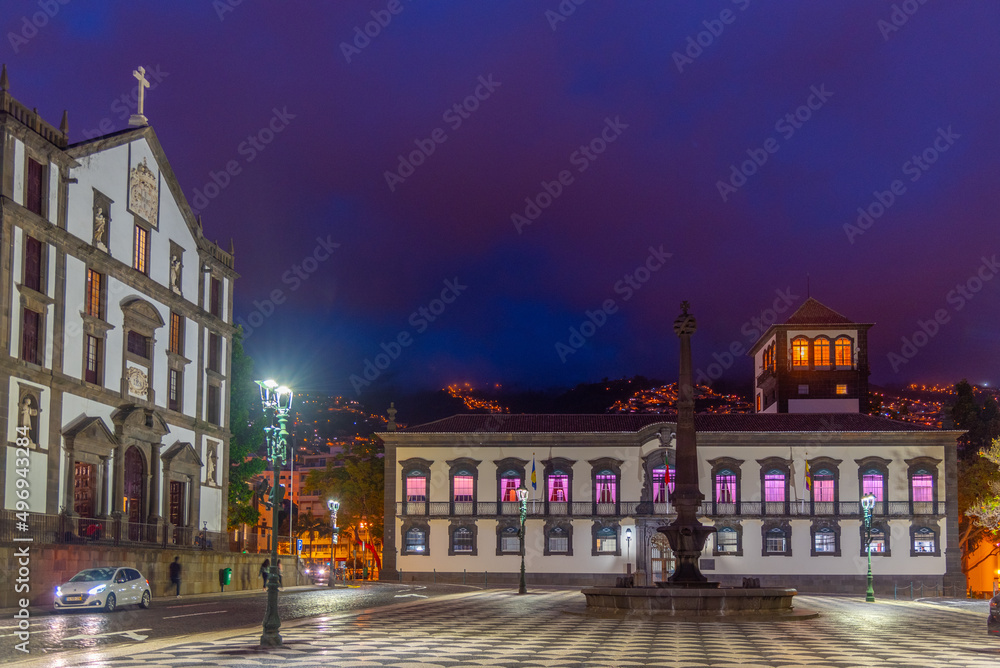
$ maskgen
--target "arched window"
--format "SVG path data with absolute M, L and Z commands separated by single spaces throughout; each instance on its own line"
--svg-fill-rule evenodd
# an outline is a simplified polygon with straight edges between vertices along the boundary
M 427 543 L 426 538 L 426 532 L 420 528 L 414 527 L 407 531 L 404 549 L 406 554 L 422 554 L 426 552 Z
M 612 471 L 605 469 L 595 475 L 595 496 L 597 503 L 606 504 L 612 504 L 616 502 L 617 496 L 617 477 Z
M 519 472 L 512 470 L 508 470 L 502 474 L 500 481 L 501 502 L 518 502 L 516 491 L 521 485 L 521 478 Z
M 836 339 L 834 344 L 835 350 L 835 365 L 838 367 L 851 367 L 853 364 L 853 342 L 849 337 L 841 336 Z
M 422 471 L 414 470 L 409 473 L 406 478 L 406 500 L 409 502 L 423 502 L 427 501 L 427 478 Z
M 827 368 L 831 365 L 831 340 L 824 336 L 819 336 L 813 342 L 813 352 L 814 368 L 820 368 L 822 367 Z
M 716 538 L 717 548 L 717 552 L 721 554 L 734 553 L 738 551 L 739 547 L 739 537 L 736 529 L 729 527 L 723 527 L 718 530 Z
M 876 469 L 869 469 L 862 474 L 862 495 L 873 494 L 877 502 L 881 502 L 885 500 L 885 476 L 883 472 Z
M 764 502 L 778 503 L 786 501 L 786 474 L 782 471 L 777 469 L 773 469 L 764 474 Z
M 568 491 L 569 477 L 567 473 L 560 469 L 556 469 L 546 477 L 548 486 L 547 495 L 549 502 L 568 502 Z
M 737 484 L 736 476 L 734 472 L 728 469 L 719 470 L 715 475 L 715 499 L 717 503 L 734 503 L 737 496 L 736 488 Z
M 474 477 L 471 472 L 463 469 L 453 476 L 454 502 L 470 502 L 474 500 Z
M 798 368 L 804 368 L 809 366 L 809 340 L 805 337 L 796 337 L 792 342 L 792 366 Z

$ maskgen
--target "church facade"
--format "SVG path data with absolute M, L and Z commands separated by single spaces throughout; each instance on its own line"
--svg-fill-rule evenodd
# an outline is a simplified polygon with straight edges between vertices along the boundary
M 0 229 L 4 242 L 0 259 L 0 400 L 6 407 L 0 418 L 7 442 L 0 452 L 4 520 L 16 512 L 31 512 L 30 529 L 42 540 L 111 539 L 125 543 L 192 544 L 202 531 L 226 532 L 227 505 L 229 362 L 232 337 L 233 256 L 205 238 L 154 132 L 139 112 L 127 129 L 77 144 L 68 145 L 66 118 L 58 130 L 11 96 L 5 68 L 0 83 Z
M 758 578 L 763 586 L 791 586 L 807 592 L 864 593 L 868 556 L 861 497 L 871 493 L 875 498 L 871 528 L 872 564 L 879 596 L 914 585 L 919 591 L 964 590 L 958 541 L 956 440 L 960 433 L 863 414 L 867 391 L 866 326 L 848 327 L 849 322 L 828 323 L 830 309 L 810 299 L 783 325 L 772 328 L 753 349 L 759 378 L 770 359 L 765 353 L 782 336 L 796 342 L 804 338 L 836 355 L 836 340 L 850 336 L 851 352 L 824 366 L 824 350 L 806 350 L 821 363 L 794 372 L 818 374 L 808 385 L 817 404 L 788 407 L 776 389 L 776 399 L 753 414 L 696 415 L 698 479 L 704 498 L 698 516 L 716 529 L 702 553 L 700 568 L 709 579 L 738 587 L 745 577 Z M 516 583 L 521 563 L 520 512 L 516 491 L 523 484 L 528 490 L 524 551 L 529 584 L 609 585 L 627 572 L 636 572 L 639 586 L 666 580 L 674 568 L 674 558 L 664 536 L 655 530 L 677 516 L 669 500 L 674 481 L 676 418 L 673 414 L 537 415 L 462 415 L 379 435 L 385 446 L 386 499 L 382 578 Z M 782 388 L 806 383 L 786 383 L 784 365 L 776 364 L 772 373 Z M 824 371 L 837 376 L 827 384 Z

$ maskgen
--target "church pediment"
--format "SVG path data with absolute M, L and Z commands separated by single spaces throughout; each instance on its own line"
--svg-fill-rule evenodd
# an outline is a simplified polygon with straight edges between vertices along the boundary
M 190 443 L 182 442 L 177 442 L 172 445 L 161 455 L 161 459 L 167 468 L 184 473 L 195 474 L 202 468 L 203 464 L 198 454 Z
M 151 442 L 158 442 L 171 430 L 157 411 L 137 406 L 133 404 L 128 404 L 118 408 L 112 415 L 112 419 L 115 424 L 116 431 L 120 434 Z
M 69 448 L 75 447 L 78 443 L 88 446 L 88 449 L 99 449 L 109 452 L 119 445 L 118 439 L 101 418 L 84 415 L 71 423 L 62 433 Z
M 131 318 L 139 321 L 144 326 L 142 329 L 151 331 L 163 326 L 165 323 L 159 312 L 152 304 L 138 297 L 132 297 L 121 302 L 121 307 L 127 318 Z

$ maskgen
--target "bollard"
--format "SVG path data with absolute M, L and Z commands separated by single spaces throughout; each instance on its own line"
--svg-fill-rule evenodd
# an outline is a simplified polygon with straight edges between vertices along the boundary
M 913 584 L 911 580 L 910 587 L 910 600 L 913 600 Z
M 432 583 L 435 584 L 436 584 L 436 569 L 433 569 L 433 578 Z
M 463 586 L 466 585 L 466 575 L 467 569 L 463 569 Z
M 488 589 L 488 571 L 484 571 L 484 589 Z
M 402 580 L 402 576 L 403 574 L 402 569 L 399 569 L 398 572 L 399 581 L 401 584 Z
M 898 598 L 898 587 L 897 583 L 894 582 L 894 600 L 897 600 Z

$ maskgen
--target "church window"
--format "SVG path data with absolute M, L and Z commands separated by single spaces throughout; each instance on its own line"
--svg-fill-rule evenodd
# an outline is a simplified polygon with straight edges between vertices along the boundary
M 96 318 L 103 319 L 104 315 L 103 310 L 103 299 L 104 277 L 100 273 L 88 268 L 86 280 L 85 313 Z
M 831 354 L 831 342 L 829 338 L 821 336 L 814 340 L 813 344 L 814 366 L 817 368 L 830 366 Z
M 170 319 L 169 342 L 169 351 L 181 355 L 183 354 L 184 345 L 184 317 L 176 313 L 170 313 Z
M 42 164 L 28 157 L 27 164 L 26 195 L 25 207 L 30 211 L 39 215 L 43 215 L 44 192 L 45 178 L 45 169 Z
M 127 344 L 127 348 L 128 352 L 146 359 L 150 359 L 151 355 L 150 346 L 150 337 L 144 336 L 141 333 L 131 329 L 128 333 Z
M 142 273 L 148 275 L 149 251 L 149 231 L 141 225 L 136 222 L 134 231 L 133 248 L 133 268 Z
M 210 313 L 221 318 L 221 281 L 217 278 L 213 276 L 210 281 Z
M 39 351 L 41 314 L 28 308 L 23 309 L 21 340 L 21 359 L 25 362 L 36 364 L 41 364 L 41 356 Z
M 853 342 L 849 337 L 843 336 L 837 338 L 835 342 L 835 363 L 837 367 L 850 367 L 853 363 Z
M 808 367 L 809 363 L 809 340 L 804 337 L 796 337 L 792 342 L 792 365 L 797 368 Z
M 90 335 L 86 335 L 86 353 L 85 380 L 90 383 L 95 384 L 102 384 L 101 371 L 101 348 L 102 340 L 96 336 Z
M 42 257 L 43 247 L 40 241 L 30 236 L 27 236 L 25 242 L 24 279 L 24 286 L 41 293 L 42 290 Z
M 848 388 L 847 384 L 836 384 L 836 395 L 848 395 Z

